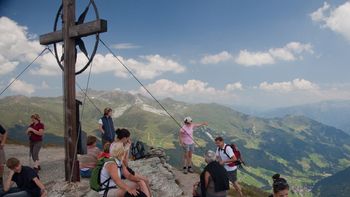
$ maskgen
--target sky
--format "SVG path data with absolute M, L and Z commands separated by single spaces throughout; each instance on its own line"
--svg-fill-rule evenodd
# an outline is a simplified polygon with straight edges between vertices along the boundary
M 231 106 L 242 106 L 253 109 L 266 109 L 311 103 L 327 100 L 339 100 L 350 99 L 350 55 L 350 1 L 338 0 L 327 1 L 309 0 L 269 0 L 265 1 L 251 0 L 222 0 L 218 1 L 204 0 L 178 0 L 174 1 L 154 0 L 143 1 L 131 0 L 95 0 L 98 8 L 100 17 L 108 21 L 108 32 L 101 34 L 101 38 L 111 47 L 113 51 L 136 75 L 157 98 L 169 97 L 191 103 L 213 102 Z M 61 2 L 42 0 L 31 1 L 11 0 L 0 0 L 0 89 L 4 88 L 46 47 L 39 45 L 38 36 L 53 31 L 54 18 Z M 46 51 L 1 97 L 20 94 L 28 96 L 62 96 L 62 73 L 52 55 Z M 98 90 L 118 90 L 146 94 L 139 85 L 107 50 L 101 43 L 92 64 L 90 88 Z M 89 70 L 76 77 L 78 83 L 85 87 Z M 77 4 L 77 18 L 88 3 L 88 0 L 79 0 Z M 83 38 L 89 52 L 91 52 L 95 37 Z M 87 62 L 84 56 L 79 50 L 77 64 L 77 69 Z M 91 8 L 86 21 L 94 20 L 95 14 Z M 59 53 L 62 47 L 58 43 Z

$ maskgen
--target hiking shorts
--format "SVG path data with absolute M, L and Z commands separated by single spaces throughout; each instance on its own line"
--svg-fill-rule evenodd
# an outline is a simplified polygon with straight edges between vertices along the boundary
M 2 146 L 0 149 L 0 166 L 3 166 L 6 162 L 5 154 L 4 149 Z
M 229 180 L 232 184 L 236 182 L 237 180 L 237 170 L 233 170 L 235 171 L 227 171 L 228 176 Z
M 194 152 L 194 149 L 195 145 L 193 144 L 184 144 L 183 147 L 184 152 L 190 152 L 188 151 Z
M 32 157 L 33 161 L 38 161 L 39 159 L 39 153 L 42 145 L 42 141 L 30 141 L 30 154 Z

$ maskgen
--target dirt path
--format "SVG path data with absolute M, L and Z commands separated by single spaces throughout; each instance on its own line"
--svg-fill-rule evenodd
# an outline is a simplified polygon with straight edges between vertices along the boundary
M 190 197 L 192 197 L 193 186 L 194 184 L 195 183 L 199 181 L 199 175 L 195 173 L 191 174 L 192 173 L 184 174 L 183 172 L 176 169 L 173 170 L 173 171 L 176 177 L 177 182 L 178 181 L 181 188 L 184 192 L 183 196 Z

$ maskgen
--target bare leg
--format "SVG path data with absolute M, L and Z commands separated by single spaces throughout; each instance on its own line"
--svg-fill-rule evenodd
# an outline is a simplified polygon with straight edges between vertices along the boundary
M 188 166 L 192 166 L 192 151 L 189 151 L 188 154 Z
M 143 180 L 143 181 L 146 185 L 147 189 L 149 193 L 149 196 L 151 196 L 151 191 L 149 181 L 147 178 L 139 174 L 135 174 L 135 178 L 136 177 L 142 180 Z
M 237 192 L 238 192 L 240 197 L 243 197 L 243 192 L 242 194 L 241 188 L 237 181 L 236 180 L 233 184 L 233 186 Z

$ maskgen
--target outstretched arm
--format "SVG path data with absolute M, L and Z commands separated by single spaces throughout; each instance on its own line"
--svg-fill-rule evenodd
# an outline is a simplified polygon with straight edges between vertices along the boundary
M 208 126 L 208 122 L 203 122 L 201 123 L 193 123 L 193 127 L 195 128 L 203 126 Z

